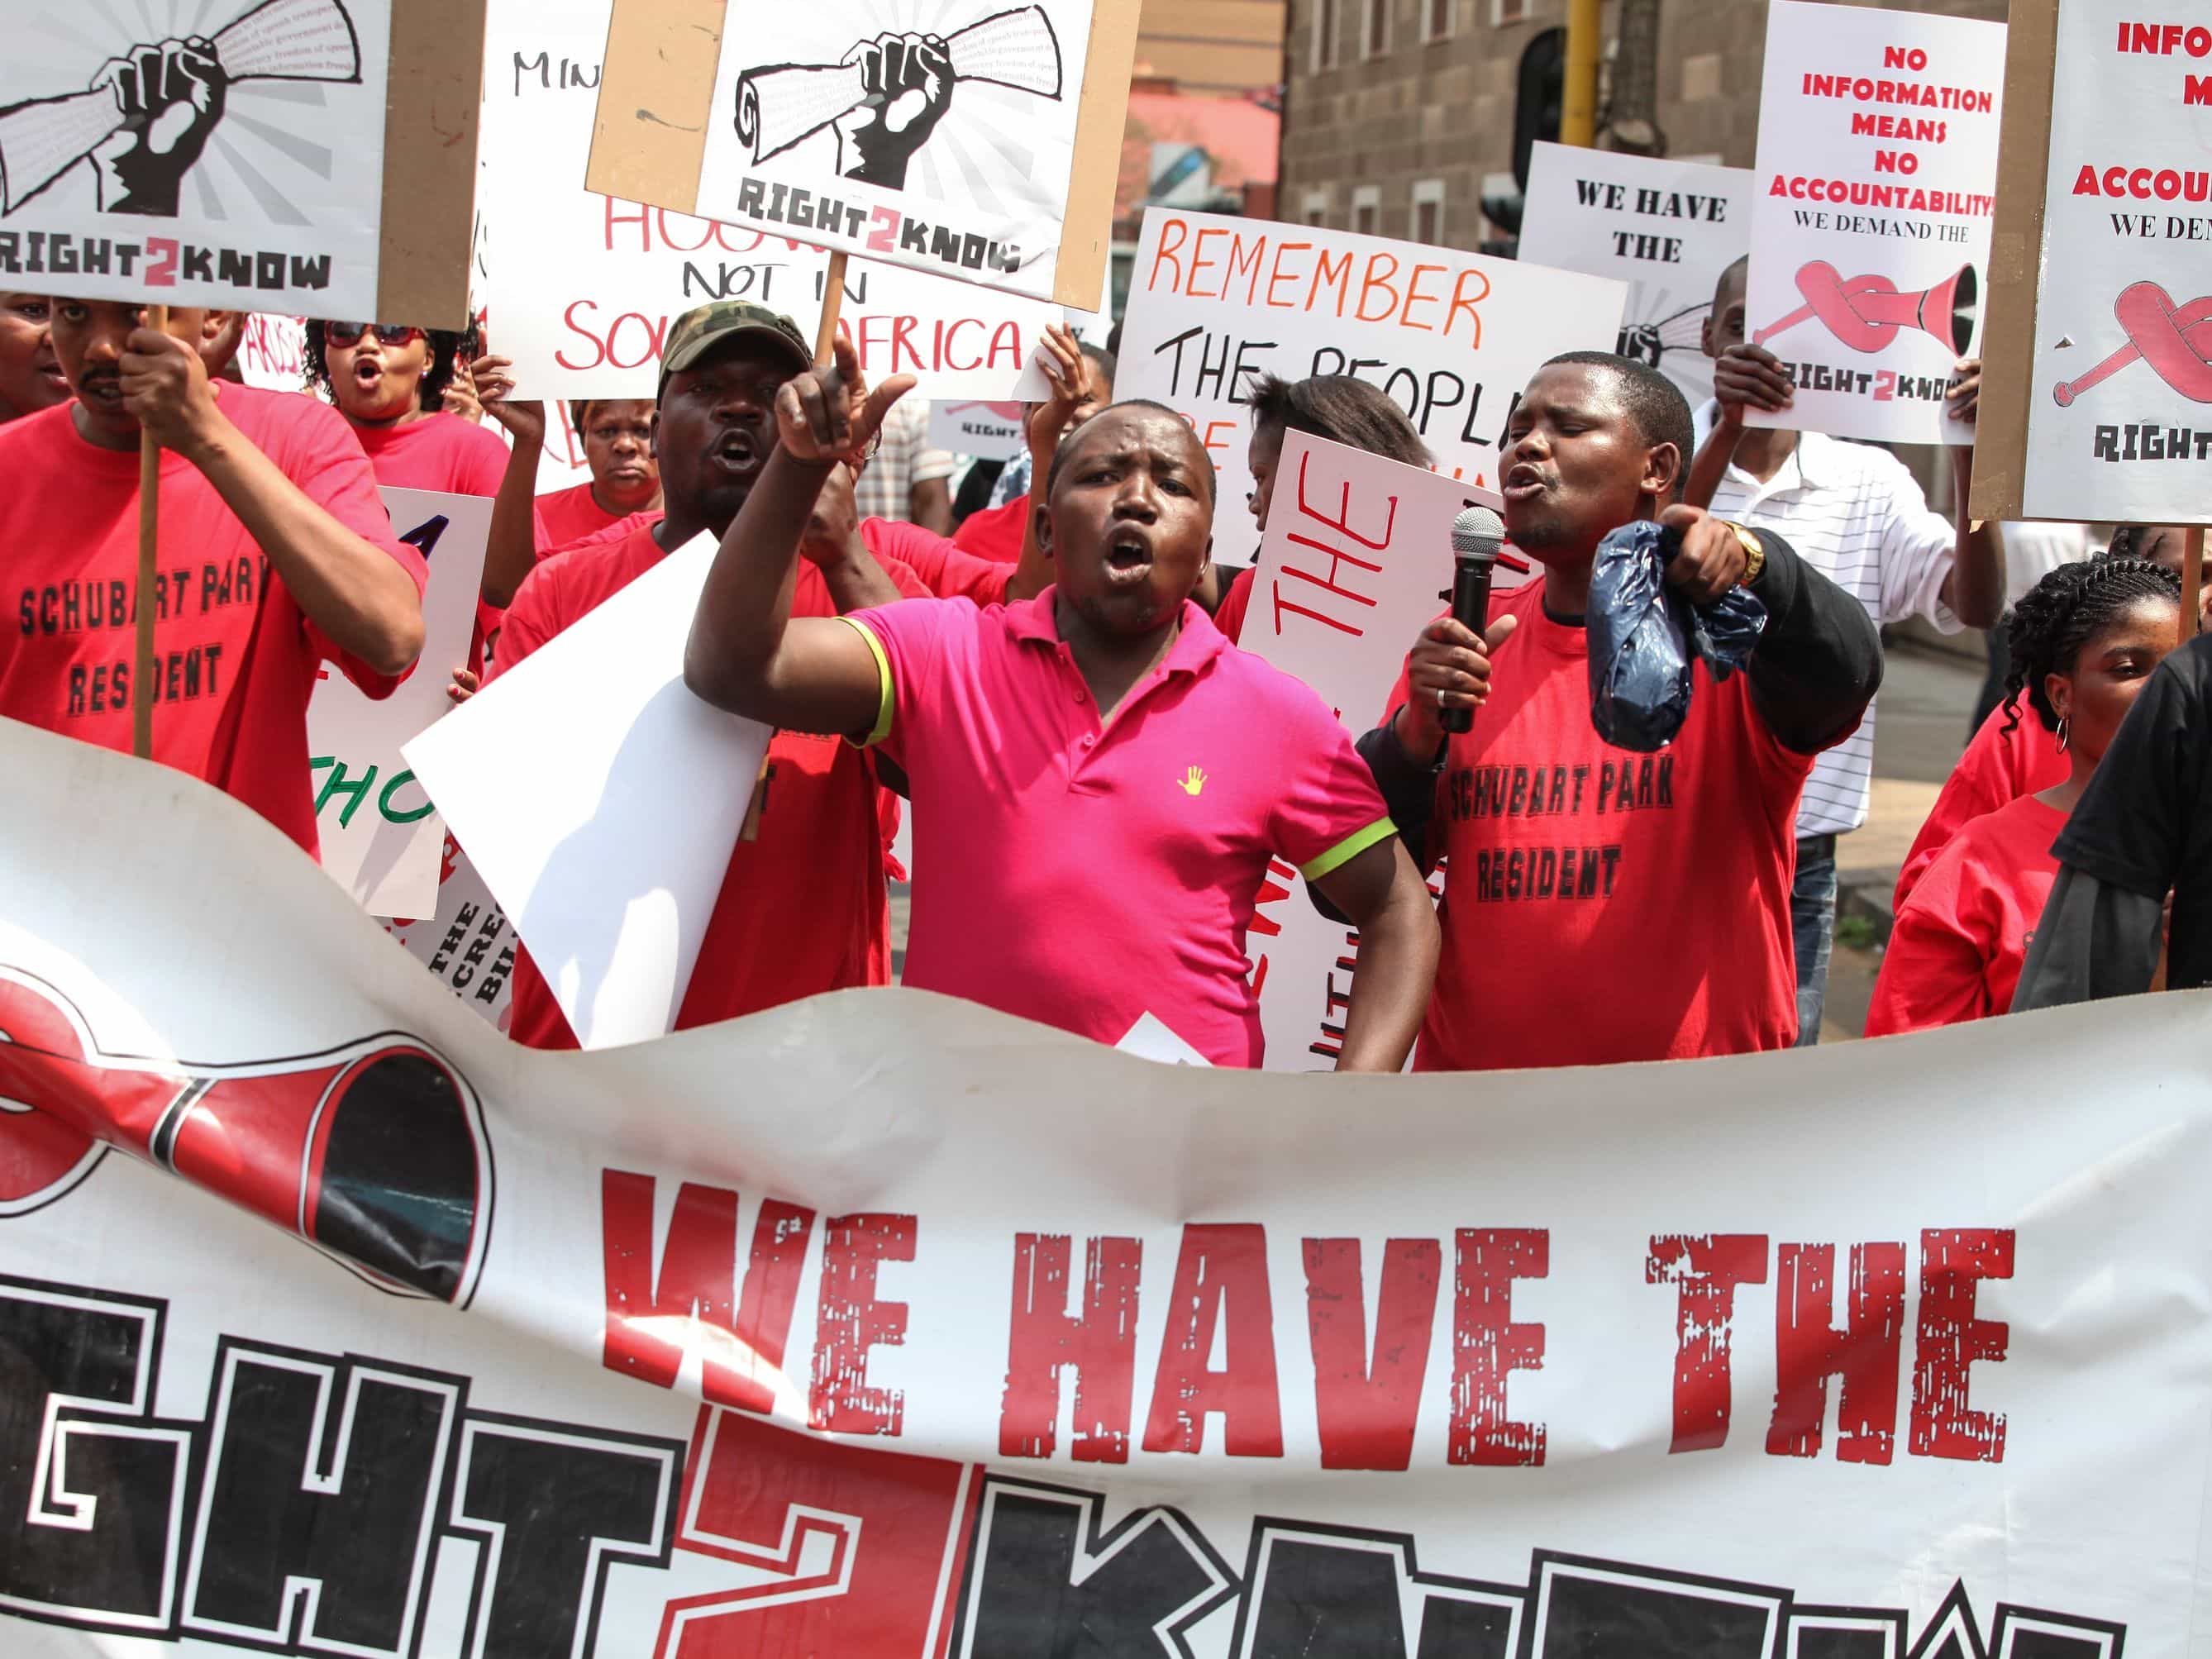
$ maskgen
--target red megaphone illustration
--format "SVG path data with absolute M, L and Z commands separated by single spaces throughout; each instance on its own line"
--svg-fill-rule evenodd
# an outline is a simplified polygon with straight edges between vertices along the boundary
M 406 1036 L 380 1035 L 324 1054 L 241 1065 L 171 1064 L 102 1053 L 81 1012 L 56 988 L 30 974 L 0 966 L 0 1218 L 52 1203 L 90 1172 L 106 1144 L 123 1148 L 228 1199 L 343 1259 L 373 1283 L 466 1306 L 485 1257 L 493 1199 L 492 1164 L 479 1102 L 471 1089 L 437 1053 Z
M 2197 403 L 2212 402 L 2212 295 L 2177 307 L 2163 288 L 2152 281 L 2132 283 L 2117 298 L 2113 311 L 2129 342 L 2074 381 L 2060 381 L 2054 388 L 2054 398 L 2061 407 L 2069 406 L 2077 396 L 2138 359 L 2147 362 L 2169 388 Z
M 1965 352 L 1972 338 L 1978 298 L 1978 276 L 1972 264 L 1966 265 L 1947 281 L 1918 293 L 1900 292 L 1887 276 L 1869 274 L 1846 281 L 1825 260 L 1803 264 L 1796 274 L 1796 285 L 1808 303 L 1754 334 L 1753 343 L 1759 343 L 1815 317 L 1844 345 L 1865 354 L 1887 349 L 1901 327 L 1913 327 L 1930 334 L 1956 354 Z

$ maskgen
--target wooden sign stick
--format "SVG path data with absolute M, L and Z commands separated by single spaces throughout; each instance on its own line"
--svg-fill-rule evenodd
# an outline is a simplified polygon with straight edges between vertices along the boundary
M 2185 646 L 2199 631 L 2201 605 L 2202 566 L 2205 532 L 2203 526 L 2189 526 L 2185 535 L 2183 557 L 2181 641 Z
M 155 635 L 156 616 L 157 549 L 161 447 L 150 431 L 142 428 L 139 458 L 139 528 L 132 702 L 132 753 L 139 759 L 150 759 L 152 748 Z M 147 307 L 145 326 L 166 333 L 169 308 L 165 303 Z
M 837 327 L 841 315 L 848 258 L 844 251 L 834 250 L 829 252 L 815 350 L 815 366 L 824 369 L 831 364 Z

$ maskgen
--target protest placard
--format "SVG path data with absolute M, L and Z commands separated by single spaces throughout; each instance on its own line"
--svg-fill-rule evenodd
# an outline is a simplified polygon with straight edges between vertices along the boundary
M 245 384 L 264 391 L 300 392 L 306 386 L 304 319 L 295 316 L 257 313 L 246 316 L 236 362 Z
M 1616 349 L 1620 354 L 1658 368 L 1681 389 L 1694 410 L 1713 396 L 1711 364 L 1701 340 L 1717 280 L 1729 264 L 1749 252 L 1754 177 L 1748 170 L 1538 142 L 1532 149 L 1517 255 L 1527 262 L 1620 280 L 1628 294 Z
M 472 862 L 449 834 L 444 839 L 434 909 L 418 918 L 392 918 L 385 929 L 474 1013 L 501 1032 L 508 1030 L 512 1001 L 512 980 L 518 936 Z
M 1794 406 L 1778 412 L 1747 411 L 1748 424 L 1885 441 L 1972 443 L 1974 426 L 1951 417 L 1946 400 L 1958 361 L 1978 354 L 1997 170 L 2005 26 L 1969 19 L 1794 0 L 1774 0 L 1768 9 L 1747 313 L 1750 338 L 1778 356 L 1796 378 Z
M 1496 485 L 1498 447 L 1528 378 L 1547 359 L 1568 349 L 1613 349 L 1626 301 L 1626 285 L 1610 279 L 1339 231 L 1148 208 L 1126 306 L 1116 395 L 1156 398 L 1189 420 L 1218 468 L 1214 557 L 1235 565 L 1251 562 L 1258 537 L 1242 506 L 1250 491 L 1248 413 L 1241 400 L 1262 373 L 1292 380 L 1319 374 L 1350 374 L 1379 386 L 1406 409 L 1440 471 L 1483 488 Z
M 43 293 L 238 309 L 275 309 L 454 326 L 465 319 L 484 0 L 408 7 L 386 0 L 211 0 L 157 26 L 151 10 L 48 6 L 24 9 L 0 58 L 0 281 Z
M 479 206 L 483 227 L 478 296 L 487 306 L 497 351 L 513 360 L 519 397 L 653 397 L 663 343 L 671 321 L 694 306 L 720 299 L 746 299 L 789 314 L 810 339 L 817 331 L 829 254 L 805 241 L 600 196 L 582 186 L 613 0 L 493 0 L 488 49 Z M 852 263 L 845 277 L 841 324 L 872 381 L 914 373 L 931 396 L 1045 397 L 1046 381 L 1029 363 L 1045 327 L 1062 316 L 1057 306 L 883 263 Z
M 1312 686 L 1356 738 L 1377 723 L 1420 629 L 1442 611 L 1453 579 L 1452 523 L 1470 505 L 1503 511 L 1495 491 L 1292 431 L 1286 435 L 1240 645 Z M 1334 1064 L 1358 956 L 1358 934 L 1316 912 L 1298 872 L 1278 859 L 1256 910 L 1249 945 L 1270 1071 L 1326 1070 Z
M 956 400 L 932 402 L 927 434 L 929 447 L 984 459 L 1010 460 L 1025 448 L 1024 419 L 1025 407 L 1022 403 Z
M 735 0 L 617 0 L 607 46 L 586 184 L 591 190 L 1068 306 L 1091 307 L 1104 272 L 1139 10 L 1134 0 L 926 0 L 891 18 L 859 0 L 823 0 L 799 7 L 740 7 Z
M 2212 127 L 2200 106 L 2212 106 L 2212 28 L 2184 21 L 2148 21 L 2088 0 L 2021 0 L 2012 21 L 2014 46 L 2005 102 L 2005 160 L 1996 222 L 1996 246 L 2026 255 L 2001 259 L 1993 277 L 1990 323 L 1991 367 L 2031 364 L 2025 375 L 1991 374 L 1976 465 L 1974 510 L 2009 517 L 2186 524 L 2212 520 L 2212 293 L 2204 251 L 2212 232 Z
M 489 498 L 384 487 L 380 491 L 398 536 L 419 550 L 430 567 L 422 607 L 426 639 L 415 671 L 386 699 L 370 699 L 342 674 L 325 667 L 309 704 L 307 726 L 321 866 L 374 916 L 428 915 L 436 906 L 446 824 L 401 755 L 403 745 L 447 712 L 450 670 L 467 662 L 494 504 Z
M 535 960 L 581 1047 L 592 1048 L 661 1036 L 672 1030 L 767 752 L 769 728 L 709 708 L 683 685 L 683 652 L 717 540 L 704 532 L 408 744 L 404 752 Z
M 0 1650 L 29 1656 L 267 1652 L 532 1659 L 2199 1659 L 2212 1340 L 2205 1187 L 2212 1179 L 2212 1000 L 2197 992 L 2005 1018 L 1848 1048 L 1482 1077 L 1300 1079 L 1154 1063 L 954 1000 L 893 988 L 842 992 L 611 1054 L 541 1055 L 506 1042 L 397 951 L 252 813 L 195 781 L 22 726 L 0 724 L 10 810 L 0 817 Z

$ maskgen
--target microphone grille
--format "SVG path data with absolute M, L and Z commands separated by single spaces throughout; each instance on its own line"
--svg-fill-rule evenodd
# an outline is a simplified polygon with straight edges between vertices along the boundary
M 1450 531 L 1454 553 L 1457 558 L 1493 561 L 1499 556 L 1506 535 L 1501 516 L 1486 507 L 1474 504 L 1462 510 L 1455 520 Z

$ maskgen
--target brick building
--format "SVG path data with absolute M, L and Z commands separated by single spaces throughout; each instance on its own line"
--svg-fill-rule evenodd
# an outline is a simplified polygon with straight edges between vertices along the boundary
M 1565 0 L 1288 0 L 1289 94 L 1285 117 L 1279 217 L 1470 249 L 1509 236 L 1512 227 L 1486 216 L 1483 198 L 1516 198 L 1512 171 L 1515 118 L 1523 53 L 1558 47 L 1538 38 L 1565 25 Z M 1655 121 L 1666 154 L 1747 167 L 1753 161 L 1765 9 L 1763 0 L 1607 0 L 1599 125 Z M 1909 9 L 2002 20 L 2006 0 L 1918 0 Z M 1654 21 L 1656 36 L 1632 25 Z

